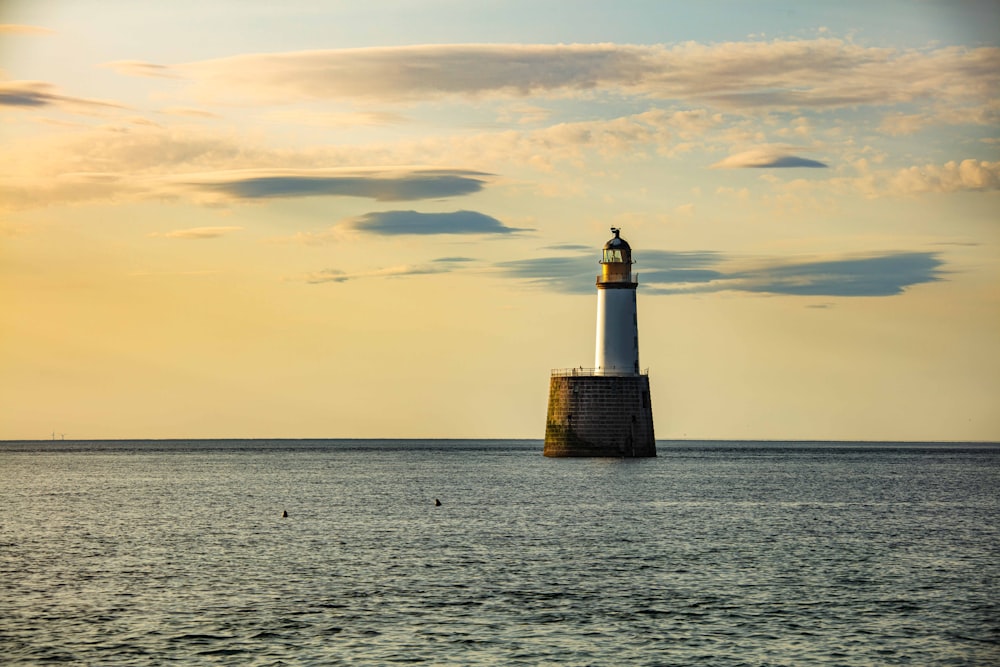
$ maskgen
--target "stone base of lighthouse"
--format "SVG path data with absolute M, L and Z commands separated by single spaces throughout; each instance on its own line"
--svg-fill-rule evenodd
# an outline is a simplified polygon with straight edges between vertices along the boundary
M 574 370 L 554 372 L 551 378 L 544 449 L 544 455 L 551 457 L 655 457 L 656 453 L 648 375 L 594 375 L 585 370 L 578 374 Z

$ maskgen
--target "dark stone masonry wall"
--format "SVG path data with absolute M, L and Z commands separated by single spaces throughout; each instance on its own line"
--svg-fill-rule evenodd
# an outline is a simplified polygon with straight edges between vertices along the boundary
M 648 376 L 555 376 L 551 377 L 544 450 L 544 455 L 552 457 L 656 457 L 655 441 Z

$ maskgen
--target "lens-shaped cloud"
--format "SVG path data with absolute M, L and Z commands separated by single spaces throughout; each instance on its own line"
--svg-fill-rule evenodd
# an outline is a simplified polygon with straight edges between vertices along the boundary
M 788 153 L 786 148 L 782 147 L 764 146 L 734 154 L 712 165 L 713 168 L 825 168 L 829 166 L 822 162 Z
M 176 183 L 179 187 L 238 200 L 253 200 L 297 197 L 340 196 L 369 198 L 379 201 L 408 201 L 468 195 L 482 190 L 490 173 L 466 170 L 428 169 L 398 169 L 385 171 L 359 170 L 355 171 L 333 170 L 287 170 L 271 172 L 231 172 L 184 178 Z
M 359 231 L 386 236 L 397 235 L 477 234 L 509 234 L 529 230 L 507 226 L 494 217 L 474 211 L 466 210 L 438 213 L 425 213 L 411 210 L 372 212 L 361 216 L 347 223 L 349 228 Z
M 719 286 L 740 291 L 790 295 L 858 297 L 871 296 L 891 296 L 900 294 L 909 286 L 941 280 L 940 269 L 943 263 L 934 252 L 894 252 L 875 256 L 800 262 L 770 262 L 751 270 L 731 272 L 720 277 Z

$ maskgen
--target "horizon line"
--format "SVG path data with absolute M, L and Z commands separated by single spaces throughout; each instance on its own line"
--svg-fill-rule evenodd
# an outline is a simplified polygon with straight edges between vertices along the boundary
M 92 438 L 54 439 L 48 438 L 28 439 L 22 438 L 0 439 L 0 445 L 12 443 L 114 443 L 141 442 L 230 442 L 245 441 L 264 442 L 268 441 L 277 442 L 329 441 L 334 442 L 383 441 L 400 441 L 404 442 L 425 441 L 445 441 L 450 442 L 473 441 L 485 442 L 490 441 L 543 442 L 544 437 L 388 437 L 382 436 L 360 437 L 250 437 L 229 436 L 225 437 L 192 437 Z M 1000 440 L 970 440 L 948 439 L 915 440 L 899 439 L 759 438 L 715 438 L 674 438 L 656 439 L 656 443 L 783 443 L 806 444 L 960 444 L 1000 446 Z

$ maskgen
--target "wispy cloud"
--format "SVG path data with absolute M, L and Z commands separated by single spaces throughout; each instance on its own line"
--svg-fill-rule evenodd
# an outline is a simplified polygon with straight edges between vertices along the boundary
M 115 198 L 182 197 L 209 204 L 313 196 L 363 197 L 383 201 L 411 201 L 469 195 L 485 189 L 495 177 L 490 172 L 423 163 L 421 157 L 461 155 L 472 160 L 478 158 L 474 145 L 454 146 L 443 140 L 428 147 L 415 142 L 403 142 L 390 148 L 346 145 L 281 149 L 248 140 L 223 127 L 137 125 L 119 122 L 43 136 L 29 135 L 7 144 L 0 168 L 0 208 L 20 208 Z M 116 177 L 115 184 L 80 182 L 66 171 L 71 166 L 74 173 L 101 173 Z M 485 150 L 502 151 L 506 143 Z M 479 143 L 480 155 L 486 142 Z M 355 165 L 332 168 L 328 165 Z
M 123 105 L 112 102 L 65 95 L 58 92 L 55 86 L 46 82 L 34 81 L 14 80 L 10 81 L 0 81 L 0 106 L 29 108 L 55 106 L 60 106 L 69 110 L 77 110 L 94 107 L 119 109 L 128 108 Z
M 914 134 L 924 128 L 932 122 L 931 117 L 926 114 L 910 114 L 894 113 L 884 117 L 879 129 L 886 134 L 892 136 L 901 136 Z
M 175 181 L 179 187 L 221 195 L 233 199 L 264 199 L 319 196 L 343 196 L 369 198 L 379 201 L 407 201 L 467 195 L 482 190 L 490 174 L 467 170 L 429 169 L 361 170 L 320 170 L 279 170 L 221 173 L 180 177 Z
M 404 124 L 411 121 L 403 115 L 396 113 L 381 111 L 336 112 L 299 109 L 286 110 L 268 112 L 265 117 L 269 120 L 294 125 L 314 126 L 330 128 L 337 127 L 355 127 L 364 126 L 375 127 Z
M 148 236 L 178 239 L 205 239 L 218 238 L 236 231 L 240 231 L 244 228 L 237 226 L 221 226 L 219 227 L 204 227 L 183 229 L 162 233 L 152 233 Z
M 202 118 L 220 118 L 219 114 L 202 109 L 191 107 L 167 107 L 160 110 L 161 113 L 169 115 Z
M 202 92 L 213 86 L 219 91 L 245 94 L 258 99 L 298 99 L 361 98 L 387 100 L 402 100 L 453 95 L 476 95 L 493 92 L 518 94 L 566 88 L 588 89 L 617 80 L 623 70 L 637 71 L 642 68 L 642 51 L 610 45 L 560 46 L 542 45 L 534 46 L 473 44 L 324 50 L 268 54 L 249 54 L 175 66 L 176 70 L 199 82 Z M 252 82 L 246 76 L 247 72 L 255 72 Z
M 20 24 L 0 24 L 0 34 L 15 35 L 46 35 L 55 33 L 55 31 L 47 28 L 37 26 Z
M 734 154 L 712 165 L 713 168 L 825 168 L 829 165 L 822 162 L 802 157 L 788 153 L 785 147 L 764 146 Z
M 171 68 L 167 66 L 144 61 L 132 60 L 123 60 L 104 63 L 103 67 L 109 68 L 122 75 L 144 77 L 157 77 L 172 78 L 177 76 Z
M 410 210 L 367 213 L 347 223 L 348 227 L 355 230 L 380 235 L 425 235 L 448 234 L 509 234 L 528 230 L 506 226 L 496 218 L 476 211 L 463 210 L 451 212 L 436 212 L 426 213 Z
M 592 251 L 593 247 L 582 244 L 574 244 L 567 243 L 563 244 L 556 244 L 543 247 L 543 249 L 548 250 L 575 251 Z
M 337 269 L 325 269 L 304 275 L 302 279 L 309 284 L 340 283 L 359 279 L 374 278 L 396 278 L 409 276 L 439 274 L 451 272 L 467 261 L 472 261 L 467 258 L 452 258 L 444 257 L 425 264 L 406 264 L 358 272 L 348 272 Z
M 910 286 L 941 280 L 943 262 L 935 252 L 888 252 L 876 255 L 823 259 L 790 260 L 785 258 L 764 258 L 751 261 L 710 251 L 676 252 L 647 250 L 637 254 L 638 277 L 644 293 L 665 295 L 730 291 L 805 296 L 873 297 L 898 295 Z M 545 257 L 499 263 L 495 267 L 503 274 L 531 285 L 566 293 L 593 294 L 598 262 L 591 252 L 585 255 Z
M 893 112 L 884 116 L 879 127 L 880 131 L 891 136 L 904 136 L 914 134 L 934 125 L 975 125 L 996 126 L 1000 120 L 1000 99 L 993 97 L 980 104 L 951 106 L 940 104 L 935 108 L 922 110 L 918 113 Z
M 204 270 L 178 271 L 138 271 L 130 272 L 128 275 L 132 277 L 172 277 L 176 276 L 193 277 L 197 277 L 219 275 L 222 271 L 215 269 L 206 269 Z
M 909 50 L 868 47 L 842 40 L 828 39 L 733 42 L 707 45 L 690 42 L 673 46 L 647 46 L 604 44 L 545 45 L 435 45 L 249 54 L 172 66 L 173 70 L 195 81 L 201 94 L 212 96 L 241 96 L 257 101 L 284 102 L 295 100 L 351 98 L 390 101 L 431 99 L 443 96 L 536 95 L 612 88 L 663 99 L 697 100 L 728 109 L 793 109 L 895 104 L 925 99 L 987 98 L 1000 80 L 1000 48 L 948 48 Z

